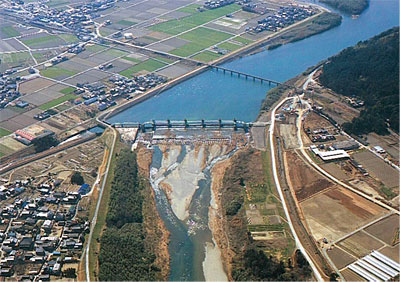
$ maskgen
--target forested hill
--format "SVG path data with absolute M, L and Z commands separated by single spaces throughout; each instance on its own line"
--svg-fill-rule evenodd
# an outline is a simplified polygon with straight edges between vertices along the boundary
M 362 13 L 368 6 L 369 5 L 368 0 L 318 0 L 321 2 L 329 5 L 337 9 L 346 13 L 358 15 Z
M 350 123 L 345 123 L 343 126 L 345 130 L 358 135 L 373 132 L 383 135 L 388 133 L 387 126 L 390 126 L 394 131 L 399 132 L 399 27 L 395 27 L 376 36 L 364 42 L 360 42 L 356 45 L 345 49 L 337 55 L 329 59 L 330 62 L 324 65 L 323 72 L 320 77 L 320 82 L 325 86 L 340 94 L 348 96 L 356 96 L 365 101 L 365 108 L 361 111 L 360 116 L 356 118 Z

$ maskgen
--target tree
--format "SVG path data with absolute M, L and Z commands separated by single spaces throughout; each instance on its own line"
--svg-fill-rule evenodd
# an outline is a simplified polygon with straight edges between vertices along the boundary
M 63 272 L 63 276 L 67 278 L 75 278 L 77 277 L 76 273 L 76 269 L 74 268 L 68 268 L 64 271 Z
M 58 145 L 58 142 L 56 138 L 52 135 L 48 135 L 46 136 L 41 138 L 35 139 L 32 143 L 35 149 L 35 152 L 39 153 L 40 152 L 44 151 L 50 148 Z
M 330 281 L 337 281 L 337 279 L 339 276 L 337 273 L 333 272 L 330 274 Z
M 399 132 L 399 85 L 398 81 L 399 73 L 399 27 L 395 27 L 376 36 L 364 42 L 359 42 L 356 46 L 347 48 L 334 57 L 329 58 L 329 62 L 324 65 L 322 73 L 319 78 L 322 85 L 331 89 L 340 94 L 350 97 L 356 97 L 362 99 L 365 103 L 364 109 L 360 113 L 358 117 L 354 118 L 351 122 L 343 124 L 343 128 L 350 133 L 358 135 L 366 134 L 374 132 L 380 135 L 389 134 L 388 126 L 396 132 Z
M 80 172 L 76 171 L 72 174 L 71 179 L 71 183 L 74 184 L 81 185 L 85 183 L 84 180 L 84 179 Z

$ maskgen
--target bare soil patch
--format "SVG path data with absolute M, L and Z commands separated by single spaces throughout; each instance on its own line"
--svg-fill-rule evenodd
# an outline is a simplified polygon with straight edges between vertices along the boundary
M 302 201 L 321 191 L 330 187 L 333 185 L 331 182 L 324 178 L 303 162 L 295 152 L 287 152 L 287 161 L 289 168 L 289 173 L 290 181 L 295 191 L 296 196 L 298 201 Z
M 19 91 L 24 94 L 29 94 L 34 92 L 45 87 L 51 86 L 51 85 L 55 84 L 54 82 L 43 78 L 37 78 L 21 83 L 19 86 Z
M 399 187 L 399 173 L 392 167 L 376 156 L 372 153 L 368 151 L 362 151 L 364 152 L 359 152 L 352 155 L 356 161 L 360 163 L 373 177 L 379 179 L 387 188 Z
M 390 247 L 388 246 L 378 251 L 380 252 L 384 255 L 385 255 L 390 258 L 400 263 L 400 245 L 398 244 L 394 245 L 396 246 Z
M 398 215 L 392 215 L 372 225 L 365 229 L 365 231 L 379 239 L 383 241 L 389 245 L 393 245 L 393 244 L 396 240 L 395 236 L 399 236 L 398 231 L 400 227 L 400 223 L 399 221 L 400 219 Z
M 335 246 L 333 248 L 327 251 L 327 253 L 330 258 L 338 269 L 341 269 L 350 264 L 356 260 L 356 258 L 350 255 L 344 251 L 339 248 Z
M 360 258 L 368 254 L 373 250 L 377 250 L 383 246 L 383 244 L 366 233 L 362 231 L 360 231 L 340 242 L 338 245 L 349 252 L 350 253 Z
M 343 188 L 336 187 L 328 190 L 326 192 L 318 194 L 304 201 L 300 204 L 307 222 L 313 235 L 317 241 L 326 238 L 333 241 L 350 232 L 383 214 L 386 210 L 371 202 L 359 196 L 354 193 Z

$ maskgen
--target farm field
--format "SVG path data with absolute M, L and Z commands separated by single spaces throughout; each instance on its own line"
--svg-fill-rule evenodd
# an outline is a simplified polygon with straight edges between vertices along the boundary
M 58 78 L 62 77 L 65 78 L 69 76 L 71 76 L 77 73 L 77 72 L 65 69 L 60 67 L 55 66 L 51 66 L 53 67 L 50 67 L 41 71 L 41 74 L 46 77 L 53 78 Z
M 399 219 L 400 221 L 400 219 L 398 215 L 393 215 L 380 221 L 366 228 L 365 231 L 382 241 L 389 245 L 393 245 L 396 241 L 396 239 L 398 243 L 398 231 L 400 227 Z
M 12 133 L 12 132 L 3 128 L 0 128 L 0 137 L 6 136 Z
M 4 71 L 7 69 L 20 66 L 26 67 L 27 66 L 34 64 L 34 62 L 29 53 L 30 52 L 19 52 L 15 53 L 6 53 L 0 54 L 0 58 L 1 62 L 0 67 L 0 71 Z
M 289 167 L 288 182 L 290 182 L 295 192 L 296 197 L 299 202 L 306 200 L 310 198 L 314 195 L 326 189 L 333 187 L 333 184 L 304 163 L 295 152 L 291 151 L 287 151 L 285 154 L 287 160 L 291 160 L 286 162 Z
M 366 151 L 362 151 L 364 152 L 359 152 L 353 155 L 354 159 L 358 162 L 372 175 L 376 178 L 380 180 L 387 188 L 398 188 L 394 190 L 398 190 L 399 184 L 399 174 L 396 170 L 379 158 L 370 152 Z
M 5 34 L 8 38 L 15 37 L 20 35 L 22 34 L 13 27 L 14 26 L 9 25 L 7 26 L 3 26 L 1 29 L 1 33 Z
M 169 53 L 180 56 L 186 57 L 209 47 L 216 44 L 221 41 L 229 39 L 233 35 L 223 32 L 217 31 L 202 27 L 198 28 L 183 34 L 178 37 L 190 42 L 189 43 L 173 50 Z
M 135 65 L 130 68 L 119 73 L 127 77 L 130 77 L 136 73 L 140 72 L 141 71 L 145 71 L 152 72 L 166 65 L 165 63 L 153 59 L 149 59 L 145 61 Z
M 184 32 L 197 26 L 202 25 L 206 23 L 241 9 L 239 5 L 233 4 L 216 9 L 212 10 L 208 10 L 204 12 L 196 12 L 189 16 L 183 18 L 179 20 L 176 19 L 161 23 L 155 25 L 150 27 L 150 30 L 163 32 L 168 34 L 175 35 Z
M 229 42 L 225 42 L 223 43 L 218 45 L 217 47 L 223 49 L 231 51 L 234 51 L 238 49 L 242 48 L 242 46 Z
M 347 234 L 353 231 L 359 227 L 388 212 L 388 211 L 376 205 L 346 189 L 335 186 L 322 193 L 317 194 L 300 203 L 303 212 L 312 234 L 317 241 L 327 238 L 328 241 L 334 241 Z
M 221 55 L 214 52 L 213 52 L 206 50 L 192 57 L 194 59 L 195 59 L 199 61 L 207 62 L 212 61 L 220 57 L 221 57 Z
M 55 99 L 49 102 L 44 104 L 39 107 L 42 110 L 47 110 L 58 105 L 67 101 L 72 100 L 76 98 L 77 98 L 77 96 L 73 94 L 67 94 L 63 96 Z

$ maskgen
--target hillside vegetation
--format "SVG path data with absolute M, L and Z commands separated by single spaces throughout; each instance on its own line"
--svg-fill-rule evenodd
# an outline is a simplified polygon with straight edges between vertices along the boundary
M 333 7 L 345 13 L 358 15 L 362 13 L 368 6 L 368 0 L 320 0 L 320 2 L 324 3 Z
M 160 279 L 160 269 L 154 264 L 156 257 L 150 247 L 146 246 L 146 232 L 143 220 L 143 194 L 145 187 L 143 181 L 138 174 L 138 168 L 135 154 L 126 149 L 121 151 L 117 159 L 114 177 L 112 183 L 108 211 L 106 219 L 106 229 L 103 233 L 100 240 L 99 269 L 99 281 L 148 281 Z
M 376 36 L 364 42 L 360 42 L 356 45 L 345 49 L 337 55 L 329 59 L 330 62 L 323 66 L 323 72 L 320 77 L 320 81 L 324 86 L 329 88 L 340 94 L 347 96 L 355 96 L 360 98 L 365 101 L 365 107 L 361 112 L 359 117 L 353 119 L 351 123 L 347 123 L 343 124 L 344 129 L 349 132 L 358 135 L 374 132 L 381 135 L 388 134 L 388 126 L 396 132 L 399 132 L 399 27 L 395 27 Z
M 234 281 L 305 281 L 309 279 L 311 275 L 311 268 L 300 252 L 295 252 L 294 257 L 291 253 L 287 254 L 289 258 L 280 255 L 279 257 L 274 255 L 274 251 L 287 247 L 290 239 L 267 241 L 265 243 L 253 240 L 248 230 L 248 224 L 245 205 L 246 185 L 251 186 L 251 184 L 262 184 L 258 186 L 268 187 L 269 183 L 266 179 L 264 168 L 262 162 L 262 156 L 260 152 L 252 148 L 240 151 L 232 157 L 232 165 L 225 172 L 222 185 L 221 194 L 221 210 L 225 222 L 224 227 L 225 233 L 229 242 L 229 250 L 225 252 L 233 256 L 228 259 L 232 265 L 229 269 L 228 275 Z M 265 197 L 265 194 L 260 195 Z

